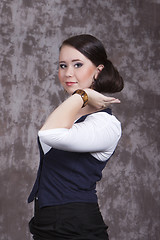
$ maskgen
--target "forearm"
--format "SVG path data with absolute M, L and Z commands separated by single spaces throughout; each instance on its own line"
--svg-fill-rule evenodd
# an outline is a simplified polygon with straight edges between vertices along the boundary
M 71 96 L 66 100 L 57 108 L 53 111 L 44 124 L 40 130 L 45 130 L 57 128 L 65 128 L 70 129 L 76 119 L 78 113 L 82 107 L 84 102 L 82 98 L 79 94 L 75 94 Z M 90 106 L 90 110 L 94 110 L 93 112 L 109 106 L 112 103 L 117 103 L 121 102 L 119 100 L 112 97 L 107 97 L 100 93 L 88 88 L 87 88 L 83 90 L 85 90 L 88 96 L 88 105 Z
M 45 130 L 57 128 L 67 128 L 67 129 L 71 128 L 73 124 L 76 119 L 76 116 L 83 104 L 83 101 L 80 95 L 76 94 L 75 94 L 71 96 L 66 100 L 52 112 L 40 130 Z

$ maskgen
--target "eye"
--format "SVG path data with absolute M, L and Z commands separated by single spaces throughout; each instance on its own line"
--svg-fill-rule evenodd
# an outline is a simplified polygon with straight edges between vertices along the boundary
M 60 65 L 59 63 L 59 67 L 62 69 L 64 69 L 68 66 L 67 65 L 62 63 Z
M 79 62 L 77 62 L 74 66 L 75 68 L 79 68 L 83 66 L 83 64 Z

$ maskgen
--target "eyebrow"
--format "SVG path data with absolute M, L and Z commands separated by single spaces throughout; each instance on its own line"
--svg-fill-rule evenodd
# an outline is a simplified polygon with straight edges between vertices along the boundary
M 73 59 L 72 62 L 77 62 L 78 61 L 82 62 L 82 60 L 78 59 Z M 58 63 L 64 63 L 66 61 L 61 61 Z

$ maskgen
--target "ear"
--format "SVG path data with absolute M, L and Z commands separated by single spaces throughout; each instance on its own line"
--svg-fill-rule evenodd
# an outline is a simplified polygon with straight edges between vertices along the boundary
M 97 70 L 95 74 L 95 78 L 96 80 L 98 76 L 101 71 L 103 70 L 104 66 L 105 65 L 101 64 L 99 66 L 98 64 Z

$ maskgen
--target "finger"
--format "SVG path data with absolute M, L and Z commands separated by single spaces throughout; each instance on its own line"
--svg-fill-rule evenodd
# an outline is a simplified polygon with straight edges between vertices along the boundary
M 118 103 L 122 102 L 118 99 L 114 99 L 116 100 L 112 100 L 111 103 Z
M 106 102 L 108 102 L 116 99 L 117 98 L 111 97 L 107 97 L 103 100 Z
M 120 103 L 120 100 L 115 98 L 111 98 L 103 101 L 105 102 L 103 103 Z

